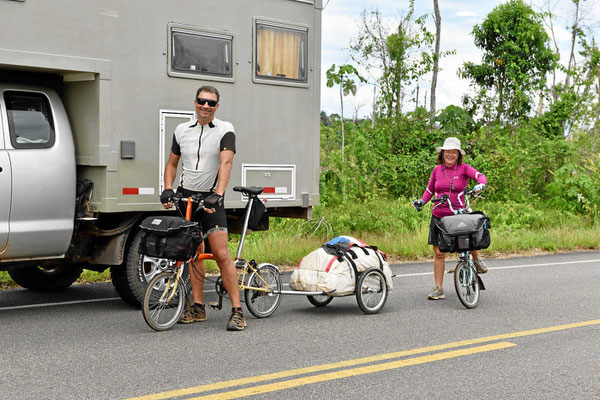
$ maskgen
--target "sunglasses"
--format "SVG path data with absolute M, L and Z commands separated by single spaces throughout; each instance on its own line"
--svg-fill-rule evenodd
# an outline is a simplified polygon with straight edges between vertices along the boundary
M 207 102 L 209 107 L 215 107 L 218 103 L 218 101 L 216 100 L 210 100 L 202 98 L 197 98 L 196 101 L 199 105 L 204 106 Z

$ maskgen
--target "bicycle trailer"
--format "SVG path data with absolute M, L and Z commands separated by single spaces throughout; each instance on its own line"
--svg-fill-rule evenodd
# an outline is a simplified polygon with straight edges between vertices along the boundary
M 382 271 L 389 289 L 393 289 L 392 274 L 386 256 L 374 246 L 370 246 L 360 240 L 347 236 L 343 236 L 326 243 L 320 248 L 310 253 L 301 260 L 297 268 L 290 277 L 290 288 L 297 291 L 321 291 L 329 293 L 333 296 L 345 296 L 354 294 L 357 281 L 361 273 L 371 267 Z

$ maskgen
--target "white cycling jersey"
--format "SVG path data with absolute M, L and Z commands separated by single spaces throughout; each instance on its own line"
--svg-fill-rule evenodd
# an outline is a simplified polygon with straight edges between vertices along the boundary
M 200 125 L 197 120 L 193 125 L 188 122 L 178 125 L 175 130 L 171 150 L 173 154 L 181 156 L 183 171 L 179 185 L 188 190 L 206 192 L 213 191 L 217 183 L 221 151 L 230 150 L 235 153 L 235 135 L 233 125 L 228 122 L 216 119 L 205 125 Z

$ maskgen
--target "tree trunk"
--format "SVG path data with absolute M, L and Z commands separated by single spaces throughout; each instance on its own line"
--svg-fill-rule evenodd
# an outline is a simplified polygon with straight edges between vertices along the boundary
M 344 153 L 345 141 L 344 113 L 343 108 L 343 84 L 344 80 L 342 75 L 340 85 L 340 91 L 341 113 L 341 119 L 342 141 L 342 145 L 341 150 L 342 158 L 341 173 L 343 186 L 342 187 L 342 192 L 343 200 L 345 200 L 346 182 L 344 171 L 345 157 Z
M 503 76 L 501 76 L 498 87 L 499 99 L 499 104 L 498 102 L 496 121 L 498 123 L 500 123 L 500 119 L 502 114 L 503 114 L 503 99 L 504 101 L 503 95 L 504 83 Z
M 374 128 L 375 126 L 376 107 L 377 99 L 376 95 L 376 91 L 377 87 L 374 85 L 374 89 L 372 111 L 372 115 L 371 128 Z
M 572 28 L 572 38 L 571 47 L 568 65 L 567 75 L 565 83 L 566 88 L 568 89 L 570 85 L 570 74 L 575 66 L 575 59 L 574 52 L 576 43 L 578 27 L 579 17 L 579 0 L 573 0 L 576 7 L 575 14 L 574 22 Z
M 416 108 L 420 107 L 419 106 L 419 91 L 420 87 L 418 86 L 417 85 L 416 92 Z
M 434 0 L 434 20 L 436 28 L 436 34 L 434 55 L 433 62 L 434 62 L 433 69 L 431 86 L 430 101 L 430 122 L 432 125 L 435 118 L 436 110 L 436 93 L 437 81 L 439 66 L 440 43 L 441 39 L 441 15 L 439 9 L 438 0 Z
M 344 161 L 344 156 L 345 136 L 344 119 L 343 98 L 343 76 L 340 83 L 340 92 L 341 112 L 341 129 L 342 145 L 341 149 L 342 157 L 342 161 Z

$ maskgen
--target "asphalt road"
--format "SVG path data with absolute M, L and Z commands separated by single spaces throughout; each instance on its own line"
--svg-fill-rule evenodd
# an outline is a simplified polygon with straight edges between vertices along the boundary
M 313 399 L 318 398 L 365 399 L 434 398 L 457 399 L 600 399 L 600 251 L 489 260 L 490 272 L 482 277 L 486 286 L 477 309 L 466 310 L 455 295 L 451 275 L 446 275 L 446 300 L 430 301 L 425 298 L 433 283 L 431 263 L 394 264 L 394 289 L 380 315 L 364 315 L 357 306 L 355 297 L 337 298 L 325 308 L 313 308 L 303 296 L 284 296 L 278 310 L 269 318 L 258 320 L 247 313 L 248 327 L 245 332 L 225 332 L 228 311 L 208 312 L 208 322 L 176 326 L 168 332 L 155 332 L 146 326 L 140 311 L 119 300 L 111 284 L 76 285 L 61 293 L 38 294 L 23 290 L 0 291 L 0 399 L 125 399 L 142 396 L 146 399 L 235 398 L 250 396 L 254 399 Z

